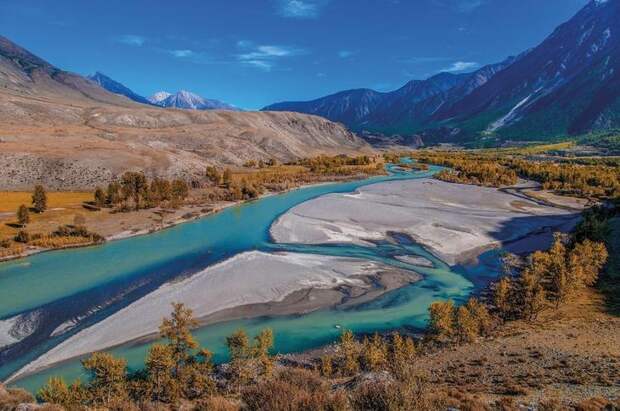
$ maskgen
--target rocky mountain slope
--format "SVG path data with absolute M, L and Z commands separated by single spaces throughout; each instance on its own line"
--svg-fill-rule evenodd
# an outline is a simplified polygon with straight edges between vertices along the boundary
M 447 73 L 440 73 L 425 80 L 412 80 L 396 91 L 383 93 L 370 89 L 360 89 L 344 91 L 308 102 L 282 102 L 265 107 L 262 111 L 292 111 L 319 115 L 334 121 L 341 122 L 356 131 L 389 135 L 400 134 L 411 134 L 422 129 L 433 120 L 433 115 L 444 106 L 454 103 L 484 84 L 498 72 L 512 63 L 516 59 L 512 57 L 500 63 L 486 66 L 472 73 L 459 74 Z
M 157 92 L 147 100 L 153 104 L 163 107 L 172 108 L 202 110 L 239 110 L 236 107 L 218 100 L 205 98 L 191 92 L 185 90 L 181 90 L 174 94 L 163 91 Z
M 426 142 L 522 139 L 538 139 L 611 129 L 620 127 L 620 0 L 592 0 L 571 19 L 560 26 L 538 46 L 502 63 L 486 66 L 474 73 L 457 75 L 442 73 L 423 81 L 414 81 L 391 93 L 379 93 L 372 90 L 355 90 L 343 92 L 309 102 L 285 102 L 268 106 L 263 110 L 292 111 L 316 114 L 345 124 L 352 129 L 371 133 L 421 135 Z
M 182 177 L 189 180 L 203 176 L 207 165 L 240 165 L 247 160 L 276 158 L 281 161 L 324 153 L 328 154 L 370 152 L 371 148 L 362 140 L 341 126 L 319 117 L 290 113 L 275 113 L 163 109 L 136 103 L 123 96 L 109 92 L 94 82 L 75 74 L 62 71 L 6 39 L 0 37 L 0 189 L 31 189 L 34 184 L 42 183 L 50 189 L 92 189 L 95 185 L 104 184 L 127 170 L 142 170 L 150 176 Z
M 496 133 L 505 137 L 522 138 L 534 133 L 538 136 L 554 136 L 569 133 L 575 134 L 595 130 L 607 129 L 620 126 L 620 0 L 593 0 L 570 20 L 557 28 L 547 39 L 516 62 L 499 73 L 483 86 L 478 88 L 451 107 L 436 114 L 436 120 L 445 120 L 465 130 L 464 137 L 476 133 Z
M 136 102 L 144 104 L 150 104 L 150 101 L 146 98 L 134 92 L 130 89 L 122 84 L 112 79 L 101 72 L 97 72 L 93 75 L 86 77 L 90 80 L 96 83 L 103 88 L 112 93 L 119 94 L 124 96 Z

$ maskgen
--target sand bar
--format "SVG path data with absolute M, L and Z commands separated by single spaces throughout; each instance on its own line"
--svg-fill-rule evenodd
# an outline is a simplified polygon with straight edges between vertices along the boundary
M 371 287 L 361 278 L 395 270 L 385 265 L 360 259 L 293 253 L 282 253 L 272 254 L 254 251 L 241 254 L 182 280 L 168 283 L 96 324 L 80 331 L 23 368 L 11 377 L 9 381 L 56 363 L 88 353 L 101 350 L 156 333 L 163 317 L 170 315 L 172 302 L 182 302 L 194 311 L 195 317 L 208 317 L 220 312 L 227 312 L 226 318 L 240 317 L 233 309 L 240 307 L 250 307 L 258 304 L 284 301 L 287 297 L 303 290 L 328 290 L 346 286 L 357 288 Z M 308 310 L 308 306 L 301 303 L 300 310 L 292 310 L 288 303 L 287 312 L 296 311 L 303 312 Z
M 279 218 L 271 229 L 272 236 L 276 242 L 287 243 L 320 244 L 325 243 L 349 243 L 372 245 L 368 240 L 385 240 L 389 231 L 401 232 L 409 235 L 447 263 L 454 264 L 470 257 L 473 252 L 529 235 L 544 227 L 559 227 L 576 218 L 575 212 L 546 206 L 491 188 L 448 183 L 432 179 L 418 179 L 380 183 L 362 187 L 352 194 L 330 194 L 298 205 Z

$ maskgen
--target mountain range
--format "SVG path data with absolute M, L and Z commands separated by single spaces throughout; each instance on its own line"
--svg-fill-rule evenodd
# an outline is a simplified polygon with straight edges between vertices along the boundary
M 138 97 L 127 88 L 100 74 L 90 79 L 60 69 L 0 35 L 0 189 L 29 190 L 36 184 L 43 184 L 50 190 L 91 190 L 98 185 L 104 185 L 128 170 L 140 170 L 150 177 L 182 178 L 189 181 L 202 179 L 207 165 L 241 166 L 245 161 L 274 158 L 283 162 L 314 155 L 347 153 L 356 154 L 373 152 L 368 144 L 342 126 L 320 117 L 294 113 L 243 112 L 223 110 L 183 110 L 159 107 L 135 101 Z
M 96 83 L 107 91 L 124 96 L 135 102 L 169 108 L 204 110 L 233 110 L 237 112 L 238 108 L 218 100 L 205 98 L 191 92 L 182 90 L 174 94 L 163 91 L 158 92 L 147 98 L 136 93 L 121 83 L 111 78 L 100 72 L 96 73 L 87 77 L 90 80 Z
M 163 91 L 157 92 L 147 99 L 150 103 L 161 107 L 185 109 L 208 110 L 229 110 L 238 111 L 239 109 L 233 106 L 215 99 L 207 99 L 189 91 L 182 90 L 174 94 Z
M 283 102 L 264 107 L 264 111 L 291 111 L 318 115 L 342 123 L 356 132 L 421 136 L 425 142 L 494 142 L 506 140 L 525 140 L 542 139 L 620 128 L 620 0 L 592 0 L 571 19 L 557 28 L 538 46 L 497 64 L 488 65 L 472 73 L 459 74 L 441 73 L 422 81 L 411 81 L 401 88 L 392 92 L 383 93 L 368 89 L 348 90 L 307 102 Z

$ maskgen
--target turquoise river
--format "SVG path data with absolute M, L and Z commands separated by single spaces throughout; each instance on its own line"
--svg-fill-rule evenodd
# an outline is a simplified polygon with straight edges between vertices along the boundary
M 268 229 L 278 217 L 297 204 L 330 193 L 352 192 L 361 186 L 384 181 L 429 177 L 439 169 L 434 167 L 427 171 L 408 172 L 396 167 L 389 167 L 390 175 L 370 178 L 360 181 L 317 185 L 263 198 L 259 200 L 228 208 L 216 214 L 155 233 L 111 242 L 95 247 L 43 253 L 24 259 L 0 263 L 0 321 L 20 315 L 36 318 L 37 330 L 14 347 L 0 351 L 0 379 L 6 378 L 39 355 L 76 332 L 98 321 L 155 289 L 165 282 L 200 271 L 208 266 L 248 250 L 289 251 L 364 258 L 415 271 L 423 275 L 424 280 L 388 293 L 371 302 L 345 309 L 326 309 L 307 314 L 233 321 L 206 326 L 194 331 L 200 343 L 214 352 L 216 361 L 226 360 L 225 337 L 240 327 L 253 334 L 266 327 L 272 328 L 275 335 L 275 352 L 295 352 L 323 345 L 336 339 L 344 328 L 363 333 L 401 328 L 415 331 L 424 326 L 427 319 L 427 308 L 432 301 L 443 298 L 464 299 L 477 287 L 484 285 L 497 274 L 496 253 L 485 254 L 478 265 L 469 267 L 450 267 L 417 245 L 407 241 L 378 243 L 373 247 L 345 245 L 316 246 L 273 244 Z M 84 380 L 78 358 L 16 381 L 15 385 L 36 391 L 51 375 L 60 375 L 69 381 L 79 377 Z M 127 344 L 110 350 L 114 354 L 125 357 L 131 370 L 141 367 L 148 344 Z M 434 262 L 434 268 L 412 266 L 395 259 L 396 255 L 420 255 Z M 67 332 L 52 336 L 52 331 L 68 321 L 77 324 Z

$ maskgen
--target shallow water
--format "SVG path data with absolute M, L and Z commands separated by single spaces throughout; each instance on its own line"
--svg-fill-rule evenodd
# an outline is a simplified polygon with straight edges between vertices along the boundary
M 97 247 L 46 253 L 15 262 L 0 264 L 0 318 L 5 319 L 17 314 L 39 310 L 46 314 L 47 334 L 63 322 L 90 312 L 97 312 L 82 321 L 72 334 L 132 302 L 171 279 L 196 272 L 212 264 L 244 251 L 256 249 L 266 251 L 280 250 L 365 258 L 416 271 L 424 275 L 424 280 L 391 292 L 371 302 L 345 310 L 327 309 L 304 315 L 227 322 L 203 327 L 195 332 L 199 341 L 215 353 L 216 360 L 225 360 L 224 338 L 240 327 L 253 334 L 266 327 L 272 327 L 275 335 L 275 352 L 298 351 L 318 346 L 334 340 L 344 328 L 363 333 L 404 327 L 415 329 L 423 327 L 427 318 L 427 306 L 438 298 L 464 299 L 477 283 L 484 283 L 483 277 L 495 275 L 490 255 L 489 262 L 478 267 L 449 267 L 416 245 L 405 242 L 398 244 L 380 243 L 375 248 L 350 245 L 320 246 L 274 244 L 270 241 L 269 227 L 282 214 L 297 204 L 327 193 L 350 192 L 363 185 L 390 180 L 428 177 L 439 169 L 433 168 L 426 172 L 405 172 L 392 169 L 392 176 L 370 178 L 362 181 L 323 185 L 296 190 L 227 209 L 217 214 L 150 235 L 111 242 Z M 4 378 L 72 333 L 68 333 L 56 338 L 32 338 L 32 344 L 24 340 L 24 352 L 13 358 L 7 357 L 0 369 L 0 377 Z M 81 375 L 79 361 L 73 360 L 19 381 L 15 384 L 32 390 L 40 387 L 50 375 L 61 375 L 70 380 Z M 141 367 L 148 345 L 122 346 L 111 351 L 128 359 L 130 369 Z M 415 267 L 392 258 L 404 254 L 419 255 L 434 261 L 435 268 Z

